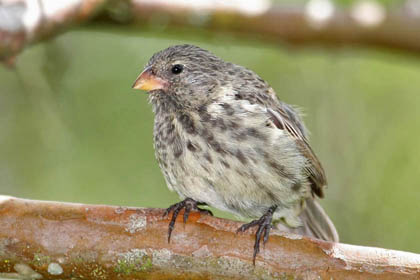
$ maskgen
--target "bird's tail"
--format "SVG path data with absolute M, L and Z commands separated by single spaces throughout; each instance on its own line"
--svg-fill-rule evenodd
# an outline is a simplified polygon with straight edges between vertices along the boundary
M 306 201 L 306 207 L 299 216 L 302 222 L 302 226 L 295 228 L 290 228 L 280 222 L 277 227 L 281 230 L 298 234 L 308 236 L 327 241 L 338 242 L 339 240 L 338 234 L 333 223 L 323 209 L 319 204 L 314 198 L 308 198 Z

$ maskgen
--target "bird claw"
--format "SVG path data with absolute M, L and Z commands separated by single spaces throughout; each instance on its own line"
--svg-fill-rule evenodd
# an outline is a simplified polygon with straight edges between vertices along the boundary
M 170 240 L 173 229 L 174 229 L 176 220 L 179 214 L 182 209 L 185 209 L 183 217 L 183 220 L 184 224 L 187 222 L 189 215 L 192 210 L 209 215 L 213 216 L 213 214 L 210 210 L 197 208 L 199 207 L 197 206 L 206 205 L 206 203 L 198 202 L 190 198 L 187 198 L 182 201 L 178 203 L 174 204 L 167 208 L 163 215 L 163 217 L 169 216 L 168 215 L 172 212 L 173 212 L 170 223 L 169 222 L 168 233 L 168 243 L 170 243 Z
M 260 247 L 261 237 L 263 237 L 263 245 L 265 245 L 268 240 L 269 234 L 270 231 L 272 227 L 271 223 L 273 214 L 277 207 L 278 206 L 274 206 L 269 208 L 269 209 L 260 219 L 251 221 L 251 222 L 243 225 L 236 231 L 237 233 L 246 231 L 247 230 L 252 227 L 258 226 L 255 236 L 254 250 L 253 257 L 253 265 L 255 266 L 256 257 L 257 255 L 260 251 Z

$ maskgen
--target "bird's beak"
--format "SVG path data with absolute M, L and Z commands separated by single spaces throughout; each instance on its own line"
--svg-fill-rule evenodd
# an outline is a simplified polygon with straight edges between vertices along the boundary
M 133 89 L 143 90 L 150 91 L 160 89 L 165 89 L 167 86 L 167 82 L 153 74 L 152 71 L 151 67 L 148 67 L 144 69 L 144 70 L 137 78 L 132 86 Z

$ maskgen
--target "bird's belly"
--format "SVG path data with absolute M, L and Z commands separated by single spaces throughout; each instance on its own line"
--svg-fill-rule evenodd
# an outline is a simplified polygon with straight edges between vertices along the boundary
M 174 190 L 183 198 L 188 197 L 222 210 L 231 212 L 237 215 L 245 217 L 258 217 L 264 214 L 268 208 L 274 205 L 278 206 L 277 217 L 291 215 L 286 212 L 300 212 L 295 208 L 300 206 L 301 200 L 309 196 L 309 184 L 301 178 L 297 168 L 293 166 L 285 167 L 266 159 L 263 155 L 258 153 L 260 147 L 232 147 L 222 152 L 201 146 L 196 142 L 191 141 L 194 148 L 188 148 L 188 144 L 184 147 L 181 155 L 166 151 L 166 163 L 161 165 L 162 170 L 170 189 Z
M 264 123 L 265 119 L 258 115 L 252 118 L 253 123 L 245 123 L 241 118 L 227 119 L 216 118 L 212 121 L 197 121 L 190 125 L 194 117 L 185 120 L 179 117 L 165 122 L 161 125 L 155 123 L 155 149 L 157 158 L 169 188 L 174 190 L 182 197 L 188 197 L 200 202 L 204 202 L 219 209 L 229 211 L 241 216 L 252 217 L 259 217 L 271 206 L 278 206 L 277 214 L 281 216 L 293 215 L 285 212 L 296 212 L 304 199 L 310 196 L 310 186 L 304 171 L 307 162 L 305 157 L 301 154 L 294 141 L 281 130 L 268 128 Z M 236 127 L 228 128 L 233 122 L 237 123 Z

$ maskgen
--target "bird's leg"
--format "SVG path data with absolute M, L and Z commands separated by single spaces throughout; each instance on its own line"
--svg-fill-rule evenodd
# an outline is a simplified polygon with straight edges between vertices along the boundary
M 190 198 L 187 198 L 182 201 L 178 203 L 172 205 L 168 208 L 166 210 L 162 217 L 169 215 L 172 211 L 173 213 L 171 220 L 169 224 L 168 233 L 168 243 L 170 242 L 171 234 L 174 228 L 176 219 L 182 209 L 185 209 L 183 217 L 183 222 L 186 223 L 188 218 L 191 211 L 192 210 L 207 214 L 213 216 L 213 214 L 210 210 L 197 208 L 199 207 L 197 206 L 203 206 L 208 204 L 202 202 L 198 202 Z
M 272 218 L 277 206 L 273 206 L 268 209 L 268 210 L 260 219 L 251 221 L 250 223 L 242 225 L 237 231 L 237 233 L 246 231 L 247 230 L 252 227 L 257 226 L 258 226 L 255 237 L 254 249 L 253 258 L 253 263 L 255 266 L 256 255 L 259 253 L 260 249 L 260 243 L 262 235 L 263 237 L 263 242 L 264 246 L 265 244 L 268 240 L 270 230 L 272 226 Z

